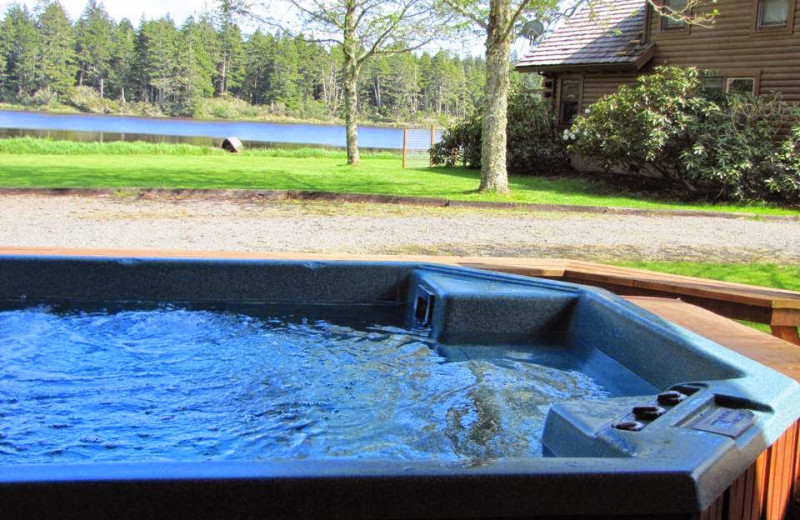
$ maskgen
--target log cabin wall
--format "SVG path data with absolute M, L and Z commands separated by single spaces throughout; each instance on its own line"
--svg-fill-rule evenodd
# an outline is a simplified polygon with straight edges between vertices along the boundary
M 681 29 L 662 30 L 662 17 L 654 13 L 649 18 L 647 38 L 656 44 L 654 57 L 647 69 L 657 65 L 667 65 L 717 70 L 724 76 L 753 76 L 757 78 L 756 93 L 766 93 L 781 92 L 787 101 L 800 102 L 800 18 L 800 2 L 792 1 L 788 2 L 793 11 L 787 29 L 757 29 L 758 15 L 758 0 L 718 0 L 719 14 L 711 27 L 692 26 Z
M 562 80 L 579 78 L 583 79 L 581 111 L 604 96 L 615 92 L 622 85 L 633 85 L 639 75 L 651 72 L 656 66 L 663 65 L 700 68 L 714 71 L 723 83 L 732 78 L 753 78 L 755 94 L 781 93 L 785 100 L 800 103 L 800 0 L 789 0 L 792 11 L 787 29 L 757 29 L 759 0 L 719 0 L 717 5 L 720 13 L 711 26 L 690 26 L 680 29 L 662 29 L 662 16 L 651 10 L 646 18 L 645 40 L 656 44 L 653 59 L 637 72 L 624 72 L 604 70 L 601 65 L 594 67 L 583 67 L 583 71 L 552 71 L 545 73 L 545 81 L 552 81 L 551 96 L 557 108 L 559 101 L 558 91 Z

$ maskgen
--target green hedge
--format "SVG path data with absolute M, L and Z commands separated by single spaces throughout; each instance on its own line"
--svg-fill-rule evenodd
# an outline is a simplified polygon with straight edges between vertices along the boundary
M 564 137 L 569 143 L 568 150 L 597 163 L 607 170 L 618 166 L 630 174 L 649 175 L 656 172 L 695 198 L 743 201 L 765 200 L 800 203 L 800 109 L 775 95 L 759 96 L 710 95 L 702 90 L 703 74 L 696 69 L 657 68 L 654 74 L 641 76 L 634 87 L 622 86 L 616 93 L 603 98 L 578 117 Z

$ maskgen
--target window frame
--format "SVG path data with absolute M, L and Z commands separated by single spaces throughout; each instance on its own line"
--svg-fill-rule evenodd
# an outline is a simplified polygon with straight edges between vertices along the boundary
M 761 26 L 761 20 L 762 6 L 766 0 L 753 0 L 753 26 L 752 33 L 755 35 L 788 35 L 793 34 L 794 27 L 794 23 L 796 16 L 797 0 L 789 0 L 787 22 L 785 26 Z
M 757 87 L 758 83 L 756 76 L 747 76 L 737 75 L 735 76 L 728 76 L 724 78 L 724 91 L 726 94 L 730 94 L 730 90 L 731 82 L 737 80 L 751 80 L 753 83 L 752 95 L 757 95 L 758 89 Z
M 562 101 L 563 103 L 564 83 L 567 82 L 579 83 L 576 116 L 580 115 L 583 105 L 583 100 L 584 80 L 583 76 L 574 76 L 570 75 L 559 78 L 558 89 L 557 110 L 558 108 L 558 124 L 563 127 L 568 127 L 571 123 L 564 120 L 563 115 L 563 108 Z
M 710 70 L 706 78 L 720 78 L 722 81 L 722 93 L 727 94 L 729 93 L 729 81 L 737 79 L 752 79 L 754 84 L 753 93 L 754 96 L 760 96 L 760 89 L 761 69 L 719 69 L 717 70 Z
M 689 33 L 691 25 L 685 21 L 677 25 L 669 26 L 668 24 L 671 19 L 663 14 L 663 11 L 659 10 L 660 22 L 660 31 L 664 33 L 674 34 L 677 33 Z M 666 0 L 662 0 L 660 3 L 662 9 L 666 6 L 667 2 Z

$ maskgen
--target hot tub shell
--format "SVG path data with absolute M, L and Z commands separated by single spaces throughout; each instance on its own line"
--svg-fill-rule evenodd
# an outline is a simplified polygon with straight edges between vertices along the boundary
M 477 467 L 462 467 L 427 461 L 349 460 L 305 460 L 254 462 L 140 463 L 3 466 L 0 471 L 0 500 L 4 518 L 51 517 L 293 517 L 469 518 L 476 517 L 586 517 L 687 518 L 708 508 L 742 473 L 800 417 L 800 386 L 791 379 L 664 320 L 605 291 L 564 283 L 429 264 L 236 260 L 127 259 L 40 257 L 0 257 L 0 305 L 7 309 L 43 304 L 111 302 L 130 307 L 165 303 L 215 309 L 246 304 L 321 304 L 351 307 L 383 305 L 401 308 L 408 324 L 423 327 L 441 346 L 471 344 L 525 344 L 544 337 L 577 351 L 592 370 L 613 370 L 616 365 L 636 374 L 631 381 L 620 381 L 621 395 L 600 403 L 564 402 L 551 406 L 542 441 L 549 456 L 535 459 L 502 459 Z M 632 420 L 632 407 L 657 404 L 657 394 L 674 388 L 689 396 L 638 431 L 622 431 L 615 426 Z M 729 411 L 743 420 L 742 432 L 735 436 L 694 429 L 704 416 Z

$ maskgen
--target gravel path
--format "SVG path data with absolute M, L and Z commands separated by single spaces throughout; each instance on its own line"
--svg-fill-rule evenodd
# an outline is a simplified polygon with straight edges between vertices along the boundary
M 548 257 L 567 257 L 598 260 L 627 259 L 745 262 L 800 262 L 800 222 L 764 220 L 569 213 L 533 213 L 510 210 L 482 210 L 366 204 L 267 202 L 241 200 L 161 199 L 142 200 L 121 196 L 56 196 L 12 194 L 0 196 L 0 246 L 41 247 L 109 248 L 362 253 L 404 253 Z

